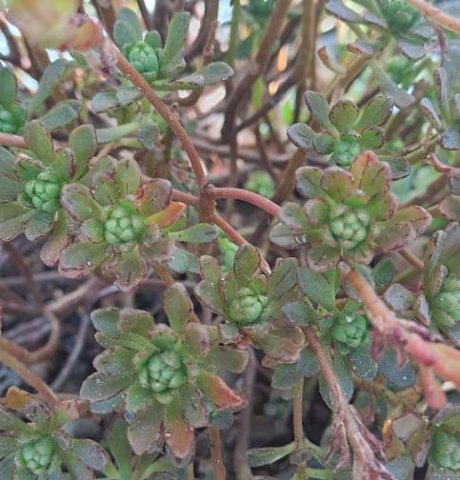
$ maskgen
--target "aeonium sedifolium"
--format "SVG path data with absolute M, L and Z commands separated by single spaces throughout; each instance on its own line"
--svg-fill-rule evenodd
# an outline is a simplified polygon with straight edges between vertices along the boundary
M 424 56 L 426 52 L 425 45 L 434 33 L 419 11 L 404 0 L 379 0 L 368 2 L 354 0 L 345 3 L 341 0 L 335 0 L 327 2 L 326 11 L 358 29 L 362 25 L 366 25 L 368 33 L 363 33 L 351 46 L 352 51 L 366 52 L 367 56 L 378 52 L 391 41 L 396 42 L 397 46 L 405 56 L 411 59 L 418 59 Z M 356 6 L 356 10 L 349 8 Z M 375 36 L 376 31 L 380 34 Z
M 327 102 L 318 92 L 308 91 L 305 96 L 306 103 L 312 118 L 319 127 L 319 132 L 314 131 L 309 125 L 299 123 L 291 126 L 288 130 L 288 135 L 291 141 L 300 148 L 307 150 L 313 148 L 320 154 L 329 155 L 332 162 L 342 167 L 349 167 L 354 159 L 365 150 L 378 150 L 383 146 L 385 138 L 382 126 L 390 117 L 393 105 L 391 98 L 383 95 L 378 95 L 372 99 L 363 108 L 358 108 L 355 103 L 350 100 L 340 100 L 329 107 Z
M 216 259 L 208 256 L 201 257 L 201 271 L 202 281 L 197 285 L 195 292 L 200 301 L 225 320 L 227 324 L 219 326 L 226 341 L 238 343 L 239 339 L 248 340 L 262 350 L 272 361 L 291 362 L 297 359 L 304 341 L 304 337 L 298 328 L 286 320 L 281 308 L 296 296 L 297 262 L 295 258 L 279 259 L 271 273 L 266 273 L 268 269 L 256 248 L 250 245 L 243 245 L 237 250 L 231 272 L 224 273 Z
M 95 365 L 98 372 L 90 376 L 82 385 L 81 396 L 91 401 L 93 410 L 100 412 L 111 411 L 123 405 L 129 423 L 128 437 L 135 453 L 140 454 L 156 450 L 165 442 L 174 456 L 186 461 L 193 450 L 194 440 L 193 428 L 206 426 L 209 421 L 209 414 L 220 409 L 237 408 L 243 404 L 242 398 L 227 386 L 216 373 L 220 368 L 239 372 L 246 366 L 247 352 L 220 345 L 217 328 L 191 322 L 192 303 L 182 285 L 174 284 L 165 291 L 164 306 L 170 325 L 156 324 L 149 313 L 137 310 L 108 308 L 93 312 L 92 319 L 97 331 L 96 340 L 108 349 L 96 358 Z
M 95 175 L 89 186 L 76 184 L 67 186 L 63 189 L 62 203 L 66 212 L 76 226 L 76 235 L 79 240 L 62 251 L 59 269 L 63 275 L 75 278 L 84 277 L 100 267 L 103 274 L 115 279 L 115 284 L 125 291 L 133 288 L 144 279 L 148 272 L 148 260 L 160 262 L 169 259 L 171 251 L 171 242 L 161 237 L 160 229 L 177 221 L 184 209 L 184 204 L 171 202 L 171 186 L 168 181 L 161 179 L 152 179 L 143 184 L 141 180 L 142 176 L 138 164 L 133 160 L 123 160 L 117 163 L 113 161 L 112 172 Z
M 288 203 L 284 205 L 279 216 L 280 222 L 271 230 L 270 237 L 273 242 L 283 247 L 294 248 L 303 245 L 309 245 L 307 258 L 310 268 L 317 271 L 324 271 L 337 264 L 340 259 L 369 263 L 377 250 L 385 252 L 398 250 L 414 240 L 430 224 L 431 216 L 421 207 L 408 207 L 397 209 L 397 198 L 390 192 L 391 182 L 391 174 L 389 166 L 381 161 L 369 150 L 358 156 L 351 165 L 349 172 L 334 166 L 324 170 L 314 167 L 305 167 L 297 170 L 297 187 L 300 193 L 309 200 L 303 206 L 293 203 Z
M 29 394 L 13 387 L 7 394 L 5 403 L 14 411 L 1 407 L 0 412 L 0 469 L 2 477 L 6 480 L 20 479 L 25 480 L 60 478 L 66 478 L 78 480 L 90 480 L 95 478 L 93 470 L 102 471 L 108 463 L 109 459 L 104 450 L 95 442 L 91 440 L 71 438 L 62 428 L 65 423 L 79 419 L 84 407 L 83 402 L 68 400 L 57 403 L 53 408 L 39 402 Z
M 234 257 L 232 270 L 224 275 L 219 264 L 211 257 L 205 256 L 201 258 L 201 268 L 202 280 L 196 288 L 196 293 L 202 302 L 229 322 L 240 327 L 247 327 L 262 324 L 278 314 L 285 298 L 293 294 L 292 290 L 295 283 L 295 271 L 293 270 L 291 276 L 287 276 L 285 284 L 277 285 L 278 276 L 276 267 L 272 275 L 268 276 L 262 273 L 260 252 L 254 247 L 247 244 L 238 249 Z M 278 265 L 278 269 L 283 265 L 281 261 Z
M 0 147 L 0 242 L 9 242 L 23 232 L 29 240 L 33 241 L 50 235 L 42 250 L 41 259 L 48 265 L 53 265 L 57 262 L 60 252 L 71 240 L 64 212 L 60 204 L 61 191 L 66 184 L 86 181 L 89 174 L 89 162 L 97 150 L 95 130 L 90 124 L 77 127 L 69 136 L 69 148 L 55 150 L 50 136 L 42 125 L 36 120 L 24 126 L 24 138 L 27 146 L 26 155 L 20 154 L 16 157 L 8 150 Z M 104 168 L 104 158 L 92 165 L 94 171 Z
M 349 300 L 342 310 L 341 310 L 331 318 L 331 322 L 330 333 L 333 340 L 340 353 L 344 354 L 363 345 L 368 339 L 368 329 L 366 317 L 358 311 L 360 305 L 355 302 Z

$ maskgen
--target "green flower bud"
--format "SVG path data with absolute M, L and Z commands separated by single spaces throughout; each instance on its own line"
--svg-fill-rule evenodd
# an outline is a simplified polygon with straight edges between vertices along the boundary
M 433 461 L 441 467 L 452 470 L 460 471 L 460 434 L 452 434 L 440 431 L 434 435 L 430 453 Z
M 50 213 L 56 212 L 60 204 L 61 183 L 56 174 L 49 167 L 38 174 L 36 178 L 29 180 L 25 185 L 25 198 L 27 202 L 31 204 L 34 208 L 43 210 Z
M 104 224 L 104 237 L 107 242 L 111 244 L 121 244 L 139 240 L 144 232 L 145 225 L 141 217 L 137 214 L 132 206 L 128 204 L 120 204 L 110 212 L 107 219 Z
M 47 471 L 53 459 L 56 447 L 54 439 L 48 436 L 40 438 L 36 441 L 30 442 L 23 445 L 21 447 L 18 454 L 18 461 L 21 466 L 26 468 L 31 472 L 37 475 L 42 474 Z
M 406 30 L 414 25 L 420 18 L 421 14 L 404 0 L 381 0 L 380 3 L 383 15 L 387 21 L 389 30 L 394 34 L 401 33 L 405 33 Z
M 25 116 L 24 112 L 19 105 L 12 105 L 8 110 L 1 106 L 0 107 L 0 132 L 14 134 L 18 132 L 24 124 Z
M 165 350 L 154 354 L 148 359 L 146 363 L 143 363 L 138 374 L 138 379 L 142 388 L 151 390 L 157 394 L 157 399 L 162 402 L 167 402 L 171 397 L 172 391 L 183 385 L 187 380 L 187 372 L 181 354 L 174 350 Z
M 330 232 L 342 249 L 346 250 L 350 250 L 354 248 L 360 243 L 366 240 L 369 234 L 370 216 L 365 210 L 354 210 L 348 209 L 344 211 L 340 210 L 337 214 L 332 213 L 329 228 Z
M 452 327 L 456 322 L 460 321 L 460 279 L 459 279 L 452 275 L 448 275 L 446 279 L 443 282 L 439 291 L 431 303 L 431 310 L 433 321 L 439 325 L 445 327 Z
M 140 41 L 130 48 L 127 56 L 129 61 L 138 72 L 147 76 L 153 80 L 157 75 L 160 65 L 158 54 L 153 48 L 143 41 Z
M 351 312 L 342 312 L 337 315 L 331 330 L 331 334 L 333 338 L 339 345 L 342 351 L 346 351 L 351 348 L 357 348 L 366 340 L 367 334 L 367 325 L 366 318 L 361 315 L 357 315 Z
M 349 167 L 356 156 L 361 152 L 361 148 L 359 144 L 353 138 L 349 137 L 345 137 L 336 142 L 333 148 L 333 153 L 331 157 L 331 160 L 338 165 L 344 167 Z
M 264 295 L 258 294 L 249 288 L 242 288 L 237 294 L 236 298 L 232 302 L 229 309 L 229 316 L 232 321 L 243 326 L 259 323 L 262 319 L 262 315 L 268 302 L 268 298 Z

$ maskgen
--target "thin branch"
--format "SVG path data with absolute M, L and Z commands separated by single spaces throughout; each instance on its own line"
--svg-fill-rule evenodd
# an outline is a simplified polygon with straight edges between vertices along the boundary
M 60 391 L 60 390 L 72 372 L 73 368 L 79 357 L 84 346 L 89 326 L 91 324 L 90 315 L 84 314 L 81 319 L 79 328 L 75 339 L 75 343 L 70 354 L 56 377 L 52 382 L 51 387 L 53 390 Z
M 197 206 L 199 202 L 199 201 L 198 197 L 196 197 L 190 194 L 174 189 L 173 188 L 172 195 L 173 200 L 185 203 L 185 204 L 193 206 Z
M 215 188 L 209 189 L 210 194 L 214 199 L 223 198 L 231 198 L 236 199 L 250 203 L 270 214 L 275 217 L 279 214 L 281 208 L 270 200 L 256 193 L 242 189 L 229 187 L 225 188 Z
M 0 362 L 12 370 L 22 378 L 27 384 L 31 386 L 48 402 L 52 405 L 54 405 L 59 401 L 55 394 L 41 378 L 27 368 L 22 362 L 6 351 L 0 348 Z
M 167 124 L 176 135 L 188 156 L 200 190 L 205 185 L 207 181 L 205 172 L 200 158 L 190 137 L 173 112 L 160 98 L 140 73 L 136 71 L 132 65 L 128 61 L 121 53 L 116 46 L 112 44 L 115 52 L 117 64 L 120 69 L 133 84 L 137 88 L 142 92 L 145 97 L 154 107 L 163 118 Z
M 249 243 L 241 235 L 238 231 L 233 228 L 230 224 L 216 213 L 215 213 L 209 217 L 209 221 L 210 221 L 223 230 L 230 238 L 233 241 L 238 245 L 243 245 Z
M 27 146 L 23 138 L 23 137 L 16 135 L 4 133 L 0 133 L 0 145 L 7 146 L 7 147 L 26 148 Z
M 407 2 L 420 12 L 426 19 L 435 23 L 455 33 L 460 34 L 460 19 L 454 17 L 444 12 L 438 8 L 430 4 L 424 0 L 407 0 Z
M 278 0 L 275 4 L 258 51 L 255 57 L 243 78 L 238 83 L 228 99 L 224 123 L 222 129 L 222 134 L 223 138 L 227 139 L 231 138 L 234 128 L 235 118 L 238 108 L 241 103 L 247 96 L 256 80 L 265 70 L 269 62 L 273 46 L 278 39 L 283 24 L 283 20 L 287 14 L 292 0 Z
M 399 253 L 406 261 L 409 264 L 416 270 L 421 271 L 423 271 L 424 267 L 424 264 L 420 259 L 415 256 L 413 252 L 406 248 L 399 250 Z
M 225 470 L 222 458 L 222 450 L 220 432 L 218 428 L 210 426 L 208 429 L 210 440 L 211 460 L 212 458 L 214 480 L 225 480 L 226 476 L 225 474 Z
M 334 416 L 332 428 L 332 445 L 338 444 L 340 448 L 344 448 L 343 441 L 348 442 L 354 454 L 354 466 L 353 471 L 360 472 L 360 476 L 355 478 L 378 478 L 382 480 L 394 480 L 394 478 L 376 458 L 376 454 L 382 454 L 380 445 L 377 439 L 367 431 L 355 410 L 348 402 L 341 388 L 340 383 L 328 357 L 312 327 L 304 327 L 303 331 L 310 347 L 321 369 L 321 373 L 333 399 Z M 343 451 L 339 463 L 348 463 L 347 451 Z M 365 477 L 365 473 L 370 475 Z

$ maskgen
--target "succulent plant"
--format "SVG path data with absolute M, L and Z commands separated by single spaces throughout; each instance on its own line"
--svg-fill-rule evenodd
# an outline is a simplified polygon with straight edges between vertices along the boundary
M 330 107 L 324 98 L 316 92 L 306 91 L 305 100 L 312 119 L 319 127 L 319 131 L 315 132 L 309 125 L 298 123 L 288 128 L 288 136 L 295 145 L 304 150 L 315 149 L 318 153 L 330 156 L 330 161 L 344 168 L 349 168 L 354 159 L 365 150 L 379 151 L 384 144 L 385 137 L 382 125 L 387 121 L 391 114 L 393 103 L 390 97 L 383 95 L 377 95 L 360 109 L 349 99 L 340 100 Z M 395 161 L 394 157 L 381 153 L 380 158 L 391 163 Z
M 134 287 L 147 275 L 148 269 L 147 260 L 164 261 L 169 259 L 171 252 L 171 241 L 166 238 L 162 238 L 160 229 L 176 222 L 184 210 L 184 204 L 171 202 L 171 187 L 168 181 L 160 179 L 152 180 L 142 183 L 140 169 L 135 161 L 127 160 L 116 163 L 112 159 L 112 172 L 95 175 L 89 186 L 74 184 L 64 187 L 62 195 L 62 204 L 67 214 L 76 227 L 76 234 L 78 241 L 67 247 L 62 253 L 59 267 L 62 274 L 74 278 L 84 277 L 99 267 L 103 273 L 115 279 L 115 283 L 122 289 L 128 290 Z
M 201 270 L 202 280 L 194 290 L 201 302 L 229 323 L 220 327 L 229 342 L 237 342 L 241 335 L 263 349 L 268 358 L 277 361 L 292 361 L 298 358 L 303 342 L 302 336 L 297 328 L 285 321 L 282 306 L 296 296 L 296 277 L 297 261 L 292 258 L 279 261 L 270 276 L 263 273 L 262 259 L 257 249 L 250 245 L 242 245 L 235 256 L 232 271 L 224 274 L 216 259 L 208 256 L 201 257 Z
M 105 451 L 93 440 L 71 438 L 62 428 L 65 423 L 79 418 L 83 410 L 83 402 L 64 400 L 52 408 L 45 404 L 40 402 L 24 391 L 14 388 L 7 393 L 6 402 L 13 411 L 1 407 L 0 412 L 0 442 L 2 446 L 0 457 L 0 468 L 3 476 L 6 480 L 19 479 L 30 480 L 38 478 L 68 478 L 64 472 L 69 472 L 71 478 L 90 480 L 94 478 L 94 470 L 101 471 L 107 466 L 109 459 Z M 25 420 L 18 418 L 25 415 Z
M 56 264 L 61 251 L 70 241 L 69 227 L 60 204 L 61 191 L 64 186 L 76 182 L 85 182 L 89 177 L 89 162 L 97 147 L 94 127 L 87 125 L 80 126 L 71 133 L 69 139 L 69 148 L 55 150 L 50 137 L 40 122 L 34 121 L 24 127 L 24 136 L 30 156 L 19 156 L 15 158 L 12 153 L 2 147 L 0 151 L 0 237 L 1 243 L 10 241 L 22 233 L 31 241 L 37 240 L 50 235 L 42 250 L 41 258 L 48 265 Z M 104 161 L 98 161 L 92 167 L 93 172 L 104 168 Z
M 270 236 L 273 242 L 284 247 L 293 248 L 303 245 L 309 245 L 307 259 L 310 267 L 317 271 L 324 271 L 334 266 L 341 259 L 370 263 L 376 251 L 393 251 L 401 248 L 425 230 L 431 220 L 431 216 L 420 207 L 408 207 L 397 210 L 395 197 L 390 193 L 391 173 L 388 165 L 379 161 L 375 154 L 368 151 L 358 156 L 351 165 L 349 172 L 336 167 L 331 167 L 323 171 L 315 167 L 303 167 L 297 171 L 297 187 L 300 193 L 310 199 L 301 207 L 293 202 L 285 204 L 279 216 L 280 222 L 272 230 Z
M 440 467 L 454 471 L 460 471 L 460 434 L 454 434 L 442 431 L 439 431 L 434 434 L 430 454 L 432 460 Z
M 170 325 L 155 324 L 151 315 L 143 311 L 127 309 L 119 310 L 113 308 L 98 310 L 92 313 L 92 320 L 98 332 L 96 338 L 107 349 L 94 361 L 98 372 L 87 378 L 81 388 L 81 396 L 93 402 L 92 406 L 95 411 L 111 411 L 123 404 L 129 420 L 128 437 L 135 454 L 151 453 L 165 442 L 175 457 L 187 462 L 193 449 L 194 437 L 193 428 L 208 425 L 210 411 L 240 407 L 243 403 L 242 397 L 227 386 L 215 373 L 221 368 L 236 371 L 244 369 L 247 359 L 247 352 L 221 345 L 216 328 L 191 322 L 192 303 L 182 285 L 174 284 L 165 291 L 164 306 Z
M 132 45 L 128 45 L 124 47 L 124 54 L 137 71 L 143 74 L 144 77 L 149 81 L 155 80 L 160 69 L 161 61 L 161 55 L 162 51 L 158 49 L 156 42 L 151 42 L 157 37 L 150 36 L 144 41 L 139 41 Z
M 458 49 L 454 47 L 450 47 L 449 52 L 441 66 L 434 71 L 434 83 L 436 90 L 436 95 L 437 105 L 435 106 L 431 98 L 425 97 L 420 101 L 420 109 L 430 123 L 434 130 L 438 132 L 440 137 L 440 146 L 446 150 L 460 150 L 460 93 L 458 79 L 458 63 L 460 59 L 460 53 Z
M 354 46 L 360 50 L 365 51 L 368 55 L 377 52 L 387 44 L 391 38 L 395 40 L 400 51 L 410 59 L 419 59 L 425 54 L 425 44 L 432 36 L 431 29 L 424 20 L 421 14 L 404 0 L 379 0 L 368 2 L 357 0 L 346 4 L 340 0 L 334 0 L 327 3 L 326 8 L 329 13 L 352 25 L 364 25 L 379 32 L 380 36 L 376 38 L 369 34 L 355 42 Z M 360 7 L 364 7 L 359 13 L 347 5 Z
M 264 315 L 268 302 L 268 297 L 248 287 L 244 287 L 237 291 L 236 296 L 230 304 L 229 315 L 230 320 L 241 326 L 257 324 L 263 321 Z
M 348 310 L 344 309 L 335 316 L 333 325 L 331 331 L 332 338 L 333 338 L 341 353 L 347 353 L 351 349 L 355 349 L 364 343 L 367 339 L 367 322 L 365 316 Z

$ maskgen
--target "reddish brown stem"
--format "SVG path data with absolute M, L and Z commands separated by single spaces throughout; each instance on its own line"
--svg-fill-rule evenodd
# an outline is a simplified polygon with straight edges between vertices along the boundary
M 213 466 L 213 472 L 215 480 L 225 480 L 226 476 L 222 458 L 222 452 L 220 432 L 218 428 L 212 426 L 208 428 L 210 440 L 210 445 L 211 455 Z
M 55 394 L 41 378 L 31 371 L 21 362 L 14 356 L 9 354 L 5 349 L 0 349 L 0 362 L 20 376 L 27 384 L 31 386 L 48 402 L 52 405 L 54 405 L 59 401 Z
M 26 148 L 26 144 L 23 137 L 17 135 L 2 133 L 0 133 L 0 145 L 7 146 L 7 147 Z
M 442 11 L 438 8 L 430 4 L 424 0 L 407 0 L 407 3 L 411 4 L 414 8 L 418 10 L 428 20 L 433 22 L 455 33 L 460 34 L 460 19 L 454 17 Z
M 254 205 L 275 217 L 279 214 L 281 208 L 276 204 L 270 200 L 256 193 L 242 189 L 227 187 L 225 188 L 214 188 L 209 190 L 210 195 L 214 198 L 231 198 L 241 200 Z
M 224 231 L 230 238 L 233 241 L 238 245 L 243 245 L 248 243 L 240 234 L 237 230 L 236 230 L 227 222 L 221 217 L 215 213 L 208 219 L 213 223 Z
M 173 188 L 172 195 L 173 200 L 185 203 L 185 204 L 193 206 L 197 206 L 199 202 L 199 199 L 193 195 L 174 189 Z
M 142 92 L 145 97 L 154 107 L 163 118 L 171 130 L 175 133 L 188 156 L 200 190 L 206 184 L 207 180 L 205 172 L 199 156 L 189 136 L 170 108 L 164 103 L 140 73 L 135 70 L 134 68 L 122 54 L 114 44 L 112 44 L 116 55 L 117 64 L 119 68 L 133 84 L 134 86 Z

